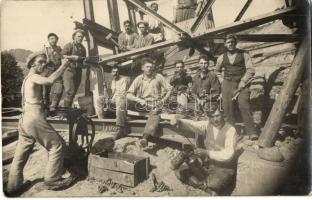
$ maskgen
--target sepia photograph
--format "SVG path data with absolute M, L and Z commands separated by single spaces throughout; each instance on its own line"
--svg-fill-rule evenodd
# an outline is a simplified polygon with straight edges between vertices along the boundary
M 312 195 L 311 106 L 311 0 L 0 0 L 1 11 L 0 24 L 1 68 L 2 198 L 65 197 L 178 197 L 253 196 L 305 196 Z

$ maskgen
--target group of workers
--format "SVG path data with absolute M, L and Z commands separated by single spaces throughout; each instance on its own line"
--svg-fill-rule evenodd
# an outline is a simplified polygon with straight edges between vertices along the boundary
M 217 59 L 215 71 L 209 70 L 209 59 L 205 56 L 199 57 L 199 68 L 194 77 L 188 75 L 184 67 L 184 62 L 180 60 L 175 63 L 176 71 L 173 77 L 169 80 L 155 71 L 155 61 L 147 56 L 139 61 L 142 73 L 131 82 L 128 77 L 121 76 L 118 67 L 112 67 L 111 97 L 109 102 L 116 105 L 116 125 L 118 129 L 114 139 L 126 136 L 127 118 L 127 110 L 142 111 L 149 112 L 142 138 L 139 143 L 141 147 L 146 148 L 152 137 L 157 137 L 157 131 L 161 118 L 162 107 L 168 100 L 173 90 L 178 91 L 177 100 L 181 109 L 187 109 L 189 96 L 190 93 L 195 98 L 197 106 L 196 110 L 206 114 L 209 120 L 195 121 L 176 116 L 171 119 L 171 124 L 178 128 L 193 132 L 197 135 L 197 139 L 195 152 L 203 156 L 203 161 L 210 160 L 209 175 L 203 180 L 193 174 L 191 165 L 185 162 L 175 169 L 177 178 L 185 183 L 193 185 L 203 184 L 212 191 L 219 192 L 234 175 L 234 167 L 232 163 L 235 153 L 237 134 L 235 128 L 235 103 L 232 99 L 233 91 L 240 90 L 237 103 L 245 125 L 246 132 L 252 140 L 259 138 L 252 118 L 249 100 L 249 90 L 246 84 L 255 73 L 251 60 L 247 52 L 237 49 L 237 39 L 235 35 L 228 35 L 225 39 L 226 52 Z M 73 41 L 65 45 L 62 50 L 57 44 L 58 36 L 53 33 L 48 34 L 49 47 L 44 47 L 44 51 L 34 53 L 29 56 L 27 63 L 29 74 L 25 77 L 22 87 L 22 97 L 23 113 L 19 123 L 19 139 L 10 171 L 7 189 L 7 193 L 15 193 L 25 185 L 23 177 L 23 169 L 36 142 L 40 143 L 49 153 L 44 182 L 48 189 L 57 190 L 75 181 L 75 176 L 62 177 L 65 171 L 63 167 L 65 142 L 62 138 L 46 120 L 45 107 L 48 105 L 52 113 L 57 109 L 64 89 L 64 107 L 70 108 L 80 83 L 86 55 L 86 50 L 82 43 L 84 36 L 84 31 L 79 29 L 72 34 Z M 157 40 L 161 41 L 165 39 L 162 31 L 160 35 L 154 36 L 157 32 L 149 31 L 148 23 L 140 21 L 137 25 L 140 30 L 140 35 L 133 32 L 131 21 L 124 21 L 125 32 L 119 35 L 119 47 L 121 51 L 126 51 L 152 44 Z M 222 98 L 223 111 L 216 103 L 207 107 L 207 99 L 213 101 Z M 153 3 L 151 7 L 157 11 L 158 5 Z M 222 76 L 222 85 L 218 78 Z

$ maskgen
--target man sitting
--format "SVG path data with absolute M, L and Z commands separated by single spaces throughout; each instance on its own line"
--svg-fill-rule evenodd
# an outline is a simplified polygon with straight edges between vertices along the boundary
M 141 61 L 141 68 L 143 73 L 135 78 L 130 87 L 127 93 L 128 105 L 133 108 L 137 111 L 149 111 L 149 115 L 143 134 L 143 138 L 140 142 L 142 147 L 146 147 L 151 136 L 156 136 L 157 129 L 160 121 L 160 115 L 161 107 L 166 101 L 169 97 L 171 92 L 171 87 L 170 85 L 161 74 L 155 73 L 154 64 L 153 60 L 149 58 L 143 58 Z
M 208 192 L 219 194 L 225 190 L 233 180 L 235 172 L 236 164 L 234 159 L 237 140 L 237 134 L 235 128 L 230 124 L 224 121 L 223 114 L 217 107 L 212 107 L 212 110 L 208 111 L 207 114 L 210 120 L 204 121 L 195 121 L 184 119 L 179 119 L 176 117 L 171 120 L 171 124 L 176 126 L 180 129 L 192 132 L 196 134 L 196 148 L 193 155 L 188 155 L 183 163 L 179 166 L 175 166 L 175 173 L 178 179 L 185 183 L 193 186 L 194 187 L 201 188 Z M 194 156 L 198 158 L 201 162 L 194 167 Z M 203 173 L 199 174 L 200 170 Z
M 188 99 L 188 94 L 191 89 L 192 85 L 192 77 L 188 75 L 187 74 L 185 68 L 184 62 L 181 60 L 179 60 L 175 62 L 175 64 L 176 70 L 173 77 L 170 79 L 170 83 L 174 88 L 174 90 L 176 98 L 178 105 L 178 110 L 183 112 L 186 111 L 187 107 Z

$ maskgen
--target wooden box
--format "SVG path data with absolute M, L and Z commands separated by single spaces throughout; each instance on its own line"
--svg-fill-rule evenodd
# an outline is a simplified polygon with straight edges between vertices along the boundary
M 94 178 L 99 180 L 103 180 L 112 179 L 113 182 L 121 184 L 127 186 L 131 187 L 135 187 L 139 183 L 146 179 L 148 177 L 149 167 L 149 159 L 147 158 L 124 153 L 117 153 L 109 153 L 107 157 L 103 157 L 94 154 L 90 154 L 88 160 L 88 173 L 89 177 Z

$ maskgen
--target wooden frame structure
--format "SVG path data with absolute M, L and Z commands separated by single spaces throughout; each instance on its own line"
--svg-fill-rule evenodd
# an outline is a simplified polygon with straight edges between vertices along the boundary
M 208 30 L 202 34 L 198 34 L 196 31 L 211 7 L 216 0 L 209 0 L 206 4 L 191 28 L 191 34 L 188 34 L 183 30 L 160 15 L 156 13 L 146 6 L 143 0 L 124 0 L 128 8 L 129 20 L 136 24 L 136 9 L 148 15 L 150 15 L 164 24 L 168 28 L 172 30 L 181 37 L 176 40 L 166 41 L 142 48 L 118 54 L 118 47 L 110 41 L 105 40 L 105 36 L 112 34 L 113 39 L 116 39 L 120 30 L 120 25 L 118 13 L 117 0 L 107 0 L 108 9 L 110 20 L 111 30 L 99 24 L 94 21 L 93 7 L 92 0 L 83 0 L 84 4 L 85 18 L 82 23 L 76 22 L 76 27 L 83 28 L 88 31 L 88 45 L 89 55 L 94 56 L 98 55 L 97 45 L 113 50 L 115 55 L 105 57 L 95 62 L 90 63 L 97 68 L 98 88 L 99 92 L 103 91 L 103 75 L 100 65 L 104 66 L 111 61 L 117 61 L 121 59 L 142 54 L 170 46 L 188 44 L 189 47 L 197 48 L 200 51 L 213 56 L 203 48 L 201 41 L 206 39 L 218 39 L 222 38 L 229 33 L 235 33 L 270 22 L 287 17 L 295 16 L 296 8 L 290 6 L 288 2 L 285 9 L 278 10 L 248 19 L 241 20 L 247 10 L 252 2 L 252 0 L 247 0 L 245 4 L 235 19 L 234 22 L 220 27 L 216 27 Z M 259 141 L 261 146 L 266 147 L 272 146 L 273 139 L 282 122 L 282 118 L 285 113 L 285 108 L 288 104 L 294 92 L 294 85 L 298 84 L 304 64 L 302 60 L 307 54 L 309 47 L 307 38 L 305 38 L 293 62 L 289 81 L 285 85 L 280 97 L 275 103 L 269 118 L 262 133 Z M 295 34 L 265 34 L 261 35 L 243 34 L 238 34 L 239 39 L 246 41 L 259 42 L 290 42 L 299 41 L 303 38 Z M 274 124 L 272 121 L 273 117 L 275 120 Z M 282 106 L 281 110 L 277 106 Z

